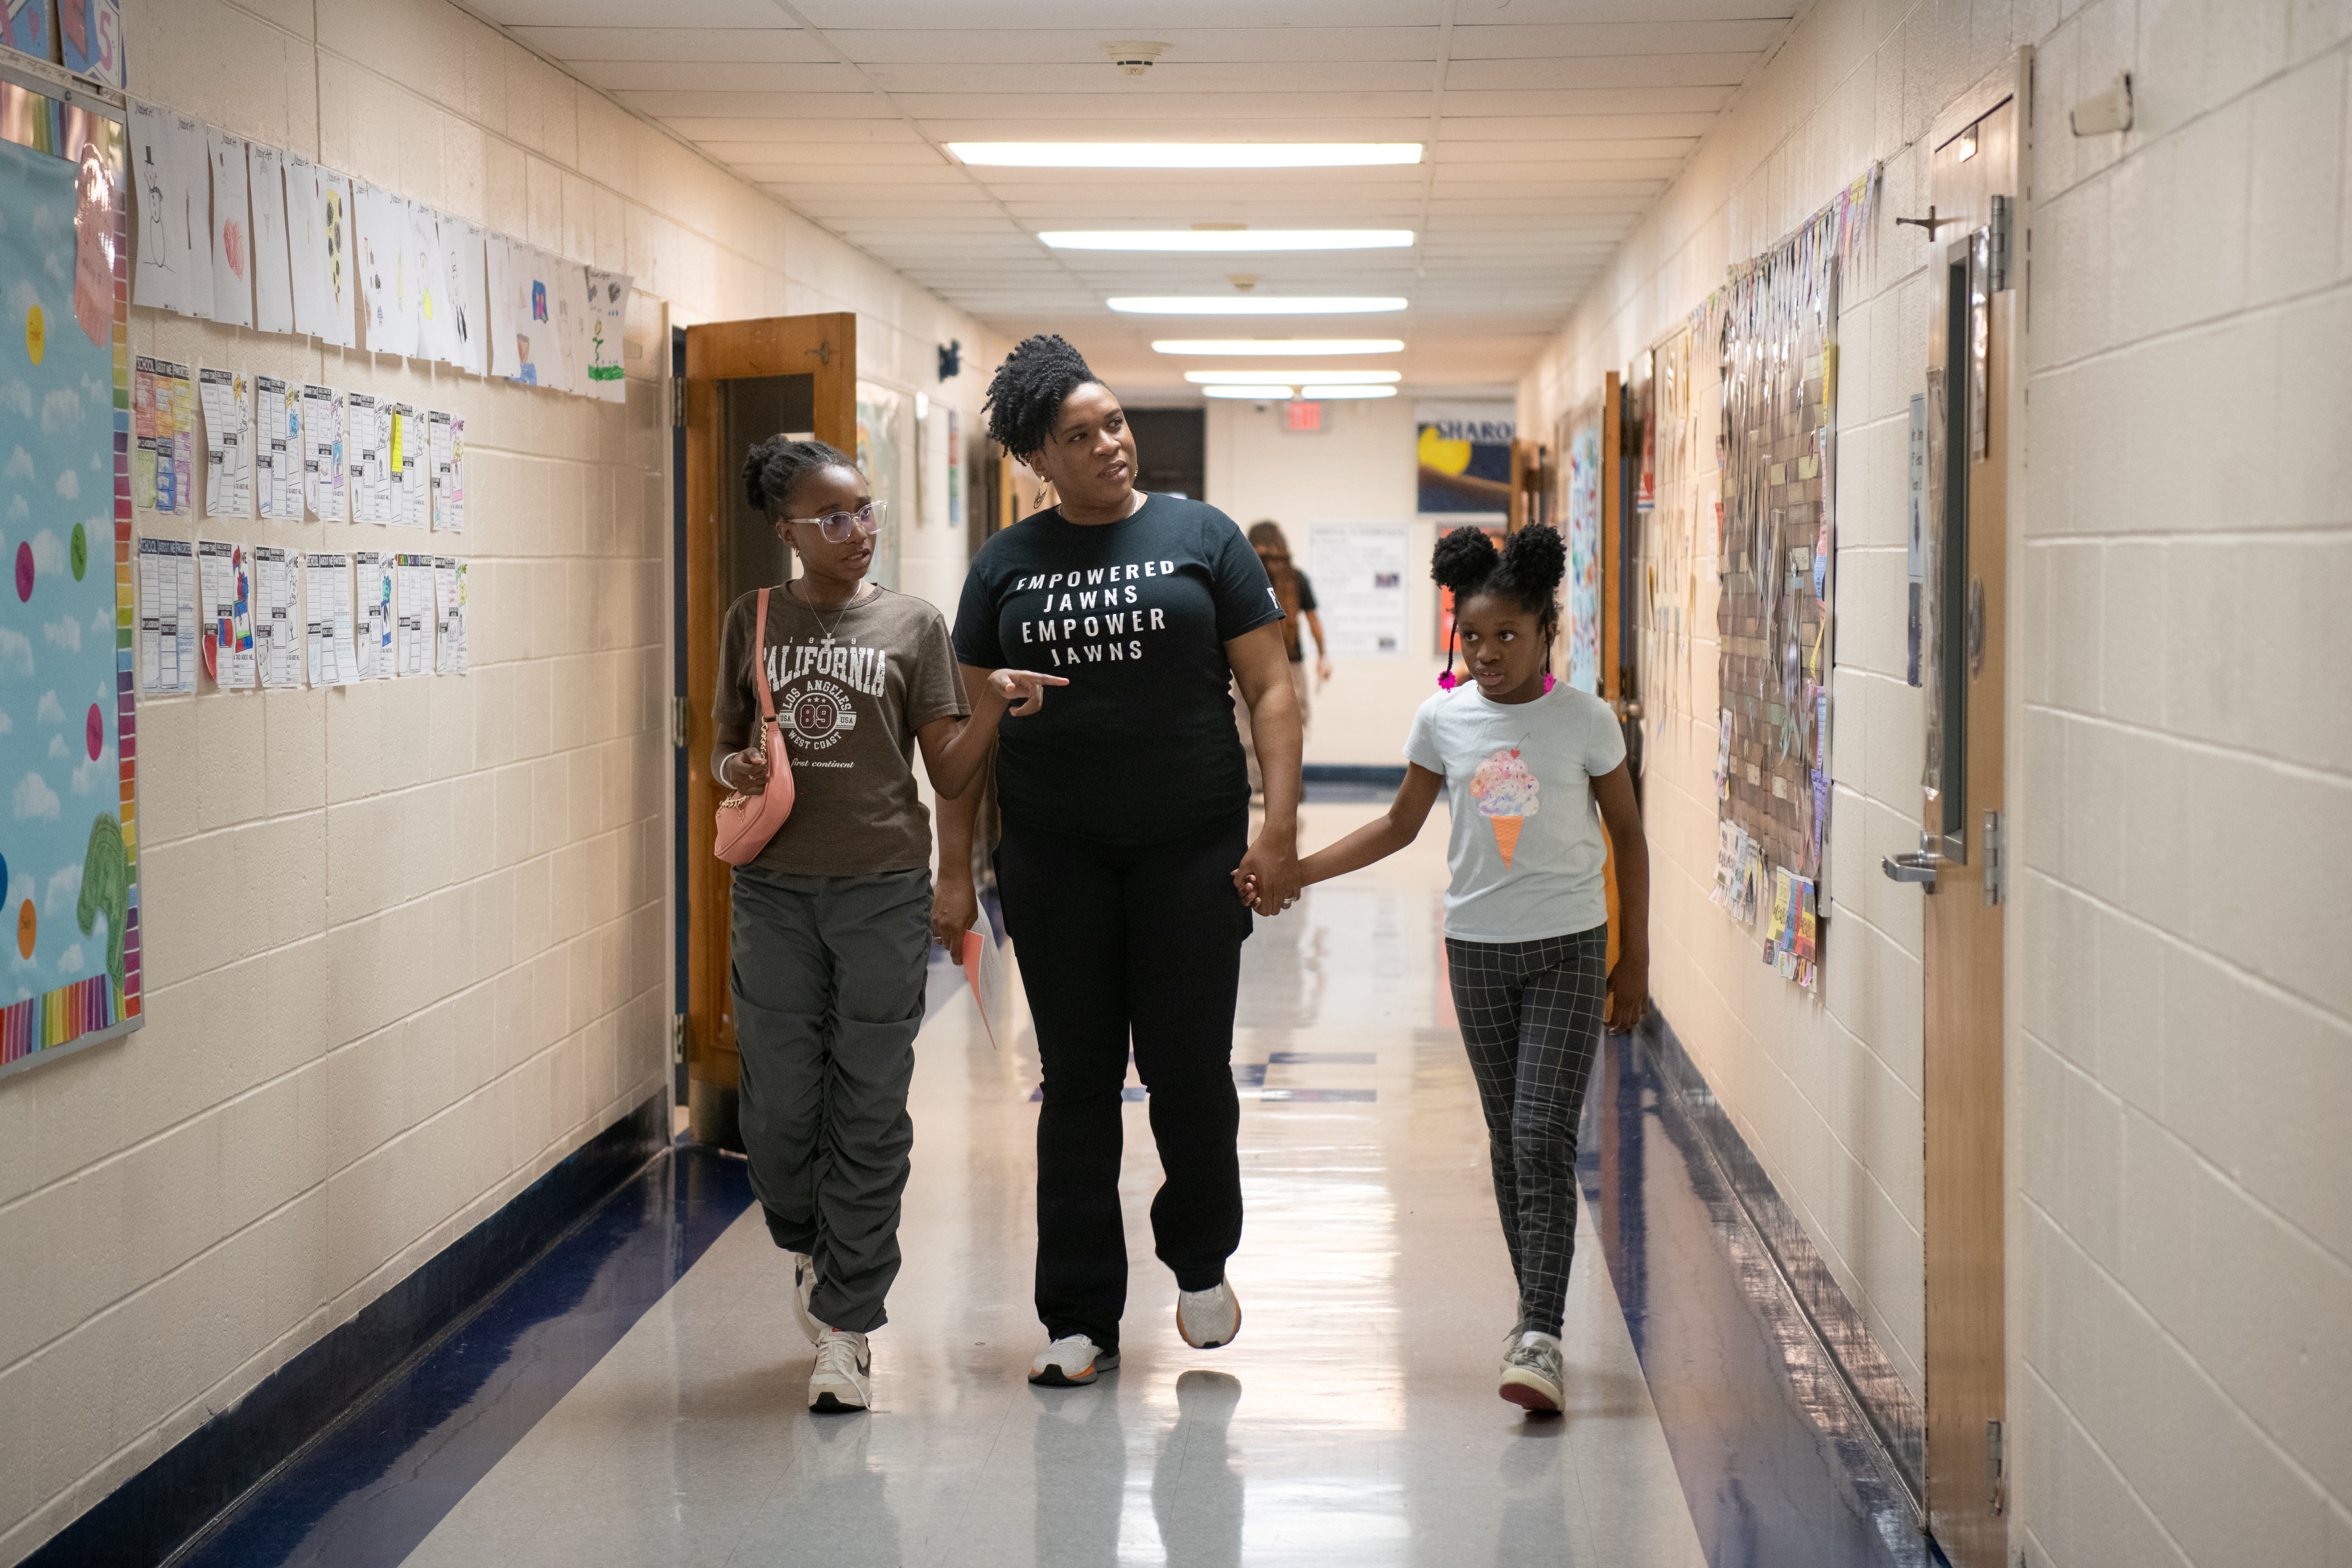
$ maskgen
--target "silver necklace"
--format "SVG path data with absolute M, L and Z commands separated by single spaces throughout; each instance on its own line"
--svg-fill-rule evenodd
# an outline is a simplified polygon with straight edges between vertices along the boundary
M 835 631 L 845 616 L 848 610 L 861 602 L 866 588 L 862 584 L 839 608 L 831 626 L 827 626 L 812 599 L 794 595 L 818 624 L 822 636 L 820 646 L 828 648 L 835 645 Z

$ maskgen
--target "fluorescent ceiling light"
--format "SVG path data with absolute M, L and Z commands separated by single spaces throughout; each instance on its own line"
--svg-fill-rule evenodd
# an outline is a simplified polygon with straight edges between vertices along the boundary
M 1213 398 L 1243 399 L 1264 402 L 1286 399 L 1292 393 L 1288 385 L 1262 386 L 1242 385 L 1207 385 L 1201 388 L 1202 396 Z
M 1337 385 L 1311 384 L 1297 390 L 1289 385 L 1209 384 L 1199 388 L 1204 397 L 1272 402 L 1295 396 L 1309 401 L 1383 398 L 1396 396 L 1399 389 L 1390 385 Z
M 1302 387 L 1299 396 L 1309 401 L 1378 398 L 1396 396 L 1398 388 L 1391 385 L 1342 385 L 1311 384 Z
M 1401 381 L 1401 373 L 1390 370 L 1235 370 L 1187 372 L 1185 381 L 1198 385 L 1296 385 L 1310 383 L 1319 385 L 1358 384 L 1390 384 Z
M 1316 143 L 1203 142 L 950 142 L 945 146 L 965 164 L 1024 167 L 1166 169 L 1244 169 L 1408 165 L 1421 163 L 1424 148 L 1422 142 L 1336 142 Z
M 1051 248 L 1150 252 L 1240 252 L 1344 250 L 1412 247 L 1414 242 L 1413 231 L 1398 229 L 1229 229 L 1046 231 L 1036 237 Z
M 1154 352 L 1165 354 L 1277 357 L 1292 355 L 1347 355 L 1402 353 L 1404 345 L 1401 340 L 1388 339 L 1344 340 L 1340 339 L 1240 340 L 1162 340 L 1152 342 Z
M 1409 301 L 1402 297 L 1305 297 L 1285 298 L 1232 295 L 1222 297 L 1181 296 L 1114 298 L 1107 301 L 1108 308 L 1118 312 L 1164 315 L 1283 315 L 1376 313 L 1406 310 Z

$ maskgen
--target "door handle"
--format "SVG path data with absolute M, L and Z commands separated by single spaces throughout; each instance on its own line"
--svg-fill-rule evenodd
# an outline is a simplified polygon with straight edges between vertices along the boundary
M 1903 852 L 1882 858 L 1882 870 L 1888 879 L 1896 882 L 1922 884 L 1925 891 L 1932 894 L 1936 889 L 1939 857 L 1932 852 Z

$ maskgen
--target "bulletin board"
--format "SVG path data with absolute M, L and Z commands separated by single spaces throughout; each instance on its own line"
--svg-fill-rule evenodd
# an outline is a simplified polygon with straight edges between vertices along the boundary
M 0 998 L 0 1074 L 14 1072 L 139 1026 L 142 1020 L 137 829 L 127 339 L 128 251 L 124 116 L 77 88 L 70 107 L 43 75 L 10 64 L 0 68 L 0 292 L 6 313 L 0 348 L 0 552 L 7 560 L 13 595 L 0 595 L 0 783 L 8 808 L 0 817 L 0 880 L 14 936 Z
M 1719 702 L 1716 781 L 1720 814 L 1716 900 L 1762 931 L 1765 960 L 1806 988 L 1817 984 L 1822 883 L 1831 794 L 1829 750 L 1835 584 L 1835 497 L 1838 299 L 1843 261 L 1868 226 L 1879 184 L 1874 169 L 1788 239 L 1734 271 L 1722 300 L 1722 499 L 1717 618 Z

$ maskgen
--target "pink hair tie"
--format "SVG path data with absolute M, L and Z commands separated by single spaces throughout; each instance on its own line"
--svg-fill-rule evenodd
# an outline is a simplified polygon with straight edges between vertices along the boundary
M 1548 671 L 1543 678 L 1543 692 L 1548 695 L 1553 690 L 1557 683 L 1557 678 Z
M 1439 676 L 1437 683 L 1442 689 L 1450 690 L 1455 688 L 1458 678 L 1449 669 Z

